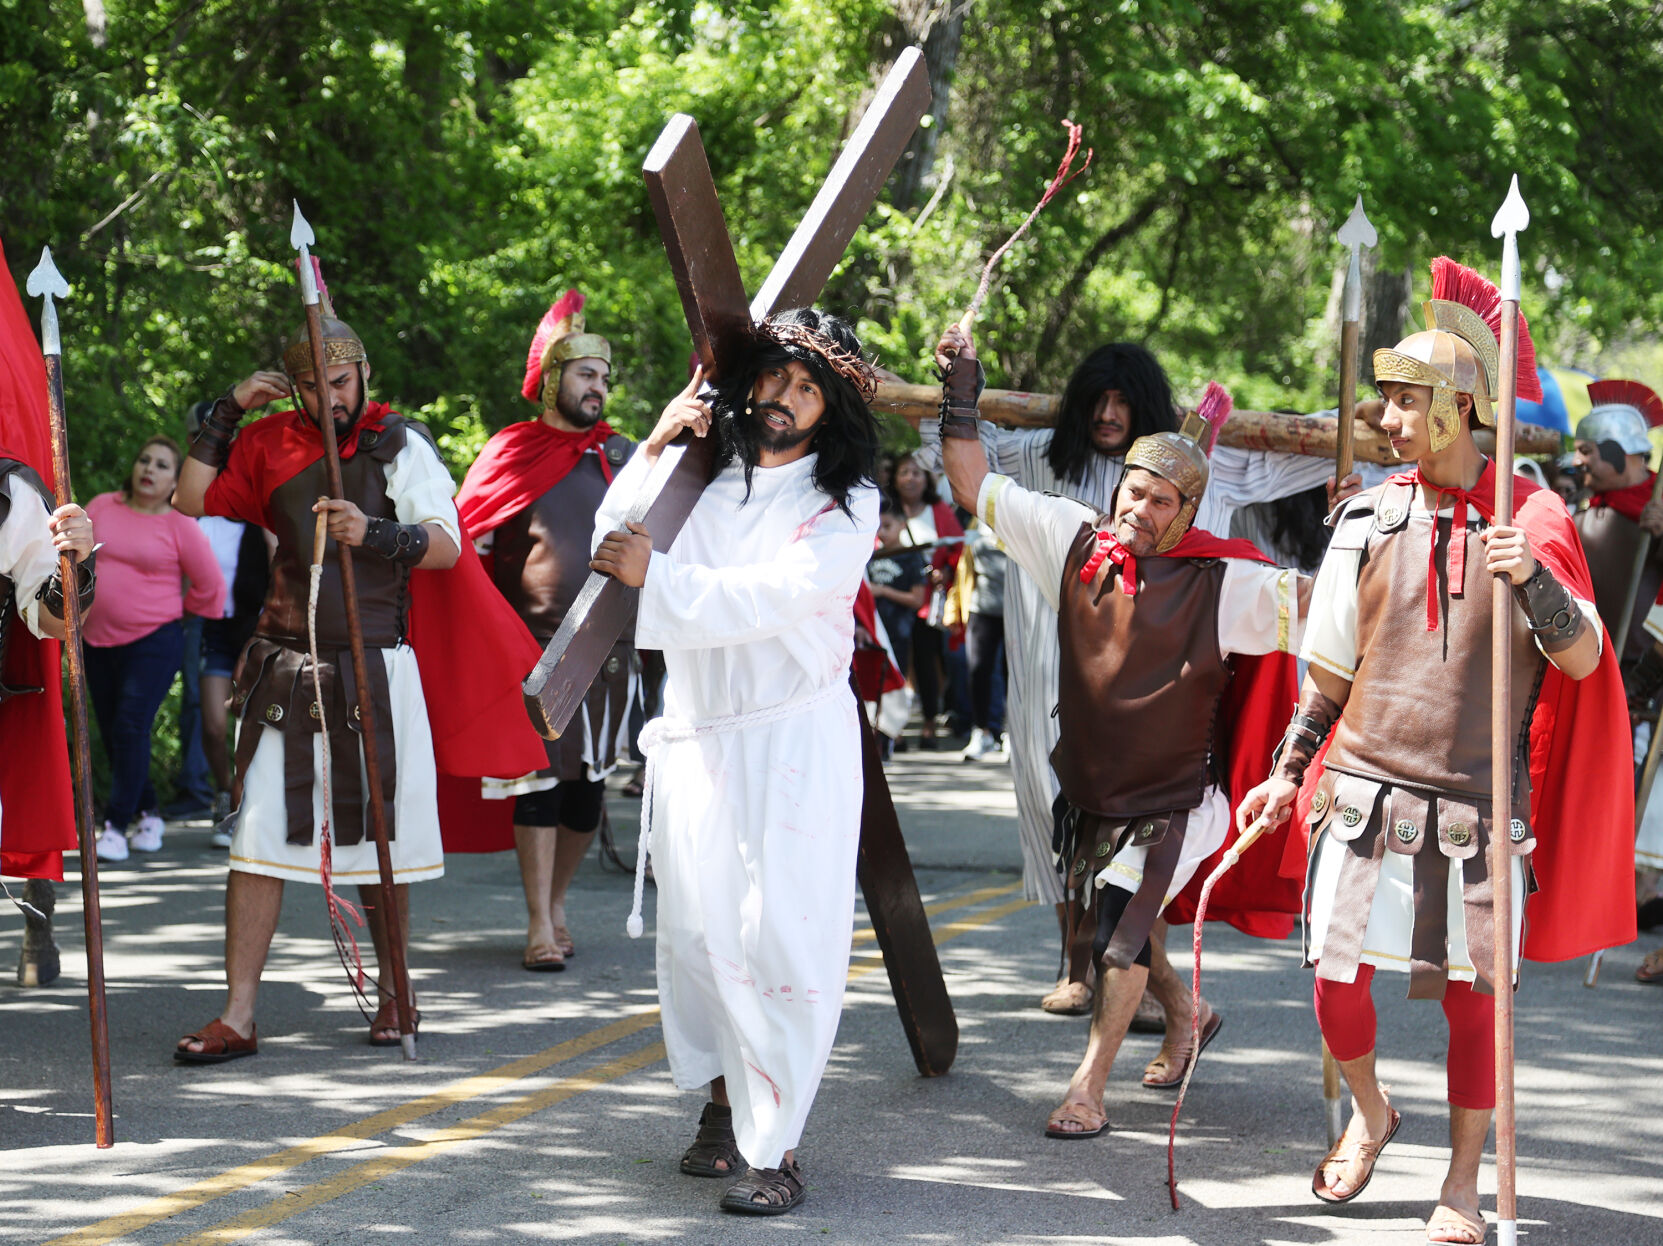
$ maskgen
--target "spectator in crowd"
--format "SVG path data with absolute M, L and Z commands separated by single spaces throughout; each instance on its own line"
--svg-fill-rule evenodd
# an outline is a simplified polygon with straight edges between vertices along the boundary
M 914 625 L 926 599 L 927 563 L 923 552 L 908 547 L 905 522 L 897 504 L 885 497 L 880 504 L 878 548 L 867 568 L 867 579 L 898 667 L 904 672 L 909 662 Z
M 1003 752 L 1004 598 L 1007 557 L 995 536 L 985 526 L 975 522 L 968 531 L 958 577 L 968 604 L 966 636 L 973 732 L 960 760 L 975 761 Z
M 933 745 L 945 700 L 943 692 L 947 668 L 948 634 L 941 622 L 945 588 L 952 582 L 963 547 L 952 538 L 961 538 L 964 531 L 950 503 L 941 500 L 933 475 L 924 469 L 913 455 L 905 455 L 895 463 L 891 483 L 891 499 L 897 504 L 904 527 L 903 543 L 927 548 L 929 565 L 925 603 L 918 609 L 911 642 L 913 681 L 920 700 L 923 717 L 922 737 L 927 748 Z
M 111 788 L 96 854 L 104 861 L 123 861 L 131 849 L 148 853 L 161 849 L 164 828 L 150 776 L 152 727 L 157 713 L 182 664 L 184 613 L 216 616 L 222 607 L 226 586 L 208 542 L 192 520 L 172 510 L 171 498 L 181 464 L 181 448 L 170 438 L 157 435 L 142 445 L 124 489 L 96 497 L 86 507 L 100 536 L 100 596 L 84 630 L 88 690 L 111 771 Z M 137 820 L 130 842 L 126 829 Z

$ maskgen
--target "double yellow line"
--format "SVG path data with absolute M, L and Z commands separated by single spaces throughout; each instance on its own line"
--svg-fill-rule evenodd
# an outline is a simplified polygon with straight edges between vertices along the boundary
M 44 1246 L 100 1246 L 240 1191 L 299 1166 L 484 1095 L 645 1030 L 660 1021 L 660 1010 L 652 1007 L 488 1072 L 459 1080 L 425 1095 L 312 1139 L 199 1181 L 134 1209 L 51 1240 Z M 434 1133 L 425 1141 L 391 1147 L 333 1176 L 175 1242 L 174 1246 L 214 1246 L 239 1240 L 496 1129 L 657 1063 L 666 1056 L 663 1042 L 655 1042 L 588 1070 L 498 1105 Z M 1028 906 L 1020 897 L 932 931 L 937 946 Z M 980 889 L 926 906 L 929 917 L 979 905 L 1018 892 L 1020 883 Z M 855 953 L 871 960 L 851 968 L 848 980 L 855 981 L 883 967 L 877 952 Z M 853 934 L 855 949 L 876 939 L 869 927 Z

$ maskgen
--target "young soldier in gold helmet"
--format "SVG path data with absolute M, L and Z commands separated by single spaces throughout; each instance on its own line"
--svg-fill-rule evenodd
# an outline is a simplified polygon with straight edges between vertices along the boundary
M 1517 479 L 1514 523 L 1495 526 L 1495 471 L 1473 441 L 1473 425 L 1493 426 L 1499 367 L 1497 338 L 1481 312 L 1499 320 L 1500 295 L 1478 275 L 1444 258 L 1436 261 L 1427 328 L 1374 355 L 1375 378 L 1387 403 L 1382 425 L 1396 453 L 1416 466 L 1348 500 L 1336 513 L 1333 538 L 1317 577 L 1303 649 L 1310 671 L 1271 778 L 1251 792 L 1236 814 L 1242 827 L 1263 812 L 1273 824 L 1287 817 L 1304 780 L 1311 834 L 1306 901 L 1306 959 L 1316 966 L 1317 1022 L 1355 1097 L 1353 1121 L 1313 1176 L 1313 1194 L 1336 1204 L 1360 1194 L 1400 1119 L 1377 1080 L 1371 979 L 1378 967 L 1408 973 L 1410 998 L 1441 999 L 1447 1020 L 1451 1159 L 1427 1232 L 1431 1241 L 1478 1243 L 1485 1236 L 1476 1180 L 1494 1101 L 1493 939 L 1518 936 L 1533 861 L 1543 889 L 1524 954 L 1557 960 L 1625 939 L 1605 936 L 1587 902 L 1609 886 L 1633 817 L 1588 796 L 1604 779 L 1613 792 L 1626 792 L 1621 691 L 1594 610 L 1581 548 L 1558 496 Z M 1511 841 L 1515 928 L 1494 932 L 1487 852 L 1491 831 L 1492 576 L 1507 575 L 1515 602 L 1503 623 L 1511 629 L 1514 765 Z M 1556 851 L 1553 835 L 1569 792 L 1560 776 L 1579 771 L 1576 855 Z M 1520 364 L 1519 391 L 1527 396 L 1534 371 Z M 1547 713 L 1532 741 L 1530 727 L 1539 706 Z M 1550 727 L 1576 719 L 1576 735 Z M 1531 354 L 1521 317 L 1522 360 Z M 1324 765 L 1310 765 L 1327 740 Z
M 1265 731 L 1236 731 L 1246 721 L 1271 722 L 1293 697 L 1300 599 L 1310 582 L 1271 564 L 1249 542 L 1222 540 L 1192 525 L 1208 483 L 1211 427 L 1202 445 L 1185 433 L 1157 432 L 1136 439 L 1125 454 L 1126 472 L 1107 516 L 1077 500 L 1026 490 L 1004 475 L 988 473 L 975 414 L 976 363 L 972 341 L 956 326 L 944 333 L 937 355 L 947 374 L 942 453 L 956 501 L 977 514 L 1042 589 L 1056 614 L 1061 660 L 1057 697 L 1060 738 L 1051 758 L 1061 789 L 1054 846 L 1071 892 L 1091 920 L 1085 933 L 1100 973 L 1088 1047 L 1064 1099 L 1045 1124 L 1047 1136 L 1066 1139 L 1093 1138 L 1108 1127 L 1102 1100 L 1107 1078 L 1149 978 L 1151 930 L 1164 908 L 1229 835 L 1232 786 L 1218 778 L 1218 764 L 1234 747 L 1270 756 Z M 1229 399 L 1215 387 L 1201 405 L 1222 423 Z M 1203 1004 L 1201 1045 L 1217 1032 L 1221 1019 Z M 1288 887 L 1285 912 L 1298 904 Z

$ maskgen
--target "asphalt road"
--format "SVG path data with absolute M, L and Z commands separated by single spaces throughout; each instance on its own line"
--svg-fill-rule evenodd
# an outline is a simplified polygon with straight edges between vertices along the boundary
M 1021 901 L 1007 769 L 959 765 L 949 754 L 898 756 L 890 773 L 957 1007 L 963 1040 L 950 1076 L 918 1078 L 869 937 L 858 936 L 840 1037 L 801 1151 L 811 1191 L 803 1208 L 782 1220 L 753 1220 L 719 1213 L 720 1183 L 680 1176 L 675 1163 L 693 1132 L 701 1100 L 670 1085 L 656 1020 L 650 937 L 625 937 L 630 880 L 586 862 L 570 903 L 580 953 L 561 975 L 522 972 L 523 909 L 512 855 L 451 858 L 444 881 L 415 888 L 412 964 L 424 1016 L 418 1063 L 370 1046 L 331 949 L 317 889 L 292 885 L 260 1002 L 260 1056 L 213 1069 L 175 1066 L 172 1042 L 218 1012 L 224 861 L 201 826 L 175 826 L 160 855 L 103 871 L 117 1146 L 94 1149 L 78 888 L 62 888 L 59 919 L 66 974 L 50 989 L 0 988 L 0 1240 L 35 1243 L 480 1243 L 879 1243 L 1400 1244 L 1420 1242 L 1445 1159 L 1441 1013 L 1434 1005 L 1399 1000 L 1391 974 L 1379 979 L 1382 1067 L 1405 1122 L 1363 1197 L 1339 1211 L 1317 1205 L 1308 1187 L 1325 1145 L 1317 1037 L 1297 945 L 1256 942 L 1217 927 L 1208 932 L 1205 987 L 1226 1023 L 1201 1064 L 1179 1130 L 1180 1213 L 1167 1205 L 1165 1136 L 1173 1098 L 1136 1085 L 1158 1040 L 1133 1036 L 1110 1085 L 1111 1132 L 1093 1141 L 1051 1142 L 1039 1133 L 1084 1046 L 1085 1020 L 1047 1017 L 1036 1006 L 1055 969 L 1053 915 Z M 1663 1079 L 1658 1078 L 1663 992 L 1631 980 L 1643 945 L 1611 953 L 1598 991 L 1583 990 L 1578 965 L 1528 967 L 1519 1002 L 1520 1231 L 1529 1245 L 1663 1242 Z M 15 963 L 22 921 L 0 912 L 0 966 Z M 631 857 L 637 803 L 612 797 L 622 849 Z

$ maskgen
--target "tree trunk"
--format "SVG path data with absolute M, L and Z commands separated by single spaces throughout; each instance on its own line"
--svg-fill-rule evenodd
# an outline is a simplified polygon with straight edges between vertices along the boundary
M 896 13 L 908 42 L 921 45 L 931 87 L 930 125 L 919 127 L 897 165 L 893 180 L 892 202 L 900 209 L 909 209 L 918 203 L 933 174 L 939 140 L 949 112 L 952 80 L 959 52 L 967 5 L 950 0 L 899 0 Z

